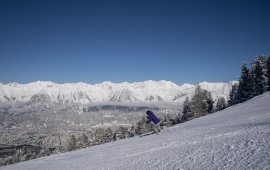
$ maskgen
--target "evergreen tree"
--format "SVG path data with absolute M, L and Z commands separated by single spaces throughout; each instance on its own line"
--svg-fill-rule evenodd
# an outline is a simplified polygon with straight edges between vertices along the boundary
M 218 99 L 216 107 L 216 111 L 219 111 L 225 109 L 227 106 L 226 101 L 224 97 L 222 97 L 218 98 Z
M 89 145 L 89 141 L 88 138 L 85 133 L 81 136 L 80 136 L 78 140 L 79 144 L 78 143 L 79 147 L 80 148 L 84 148 L 88 146 Z
M 208 113 L 208 107 L 206 98 L 205 93 L 205 91 L 200 88 L 202 87 L 198 86 L 197 86 L 195 90 L 195 93 L 191 101 L 191 110 L 193 113 L 195 118 L 196 117 L 202 116 Z
M 251 84 L 250 82 L 251 86 L 250 97 L 248 98 L 252 98 L 256 96 L 254 88 L 254 86 L 255 82 L 254 84 L 255 80 L 254 67 L 252 64 L 250 72 L 250 80 Z
M 189 98 L 187 97 L 186 96 L 184 103 L 183 104 L 182 121 L 186 121 L 188 117 L 188 115 L 189 115 L 191 111 Z
M 95 130 L 93 134 L 93 140 L 91 141 L 92 143 L 92 145 L 96 145 L 103 144 L 108 142 L 113 141 L 114 134 L 113 133 L 111 129 L 112 128 L 99 128 Z
M 268 84 L 268 89 L 266 90 L 270 91 L 270 55 L 268 56 L 267 65 L 267 70 Z
M 16 152 L 13 156 L 11 161 L 13 162 L 11 163 L 17 163 L 21 161 L 20 155 L 20 151 L 16 151 Z
M 111 128 L 109 127 L 107 128 L 106 129 L 105 127 L 104 132 L 102 136 L 102 140 L 103 142 L 101 143 L 105 143 L 110 142 L 114 140 L 114 134 Z M 120 127 L 118 128 L 122 130 L 123 127 Z
M 205 92 L 207 95 L 206 96 L 207 110 L 208 113 L 212 113 L 213 109 L 214 104 L 213 106 L 214 103 L 211 93 L 205 90 Z
M 252 90 L 252 86 L 250 76 L 249 70 L 246 65 L 246 63 L 243 63 L 241 67 L 242 71 L 241 72 L 241 77 L 240 77 L 238 89 L 237 94 L 238 100 L 240 103 L 248 100 L 249 98 L 250 100 Z
M 68 151 L 72 151 L 76 149 L 77 145 L 77 140 L 75 136 L 73 135 L 71 135 L 69 141 L 68 140 L 68 145 L 67 149 Z
M 256 96 L 262 94 L 267 91 L 268 87 L 267 67 L 267 62 L 266 57 L 262 56 L 257 56 L 259 57 L 256 57 L 253 63 L 252 67 L 253 81 L 254 82 L 253 87 L 253 94 Z
M 113 139 L 116 140 L 124 139 L 126 136 L 126 134 L 127 132 L 129 130 L 121 126 L 119 127 L 118 128 L 115 132 Z
M 239 103 L 239 99 L 237 94 L 238 88 L 238 84 L 234 84 L 233 83 L 232 88 L 230 92 L 230 98 L 228 102 L 229 106 L 235 105 L 235 104 Z

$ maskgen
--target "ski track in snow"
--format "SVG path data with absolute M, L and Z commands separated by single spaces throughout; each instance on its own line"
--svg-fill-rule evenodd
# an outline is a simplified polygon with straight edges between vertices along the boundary
M 89 170 L 135 170 L 139 169 L 148 170 L 179 170 L 196 169 L 194 170 L 211 169 L 215 170 L 224 169 L 240 169 L 256 169 L 265 170 L 270 169 L 270 99 L 270 93 L 266 93 L 242 104 L 231 107 L 223 111 L 219 112 L 174 126 L 166 129 L 158 135 L 154 134 L 140 138 L 139 136 L 79 150 L 73 152 L 60 154 L 20 163 L 4 167 L 0 167 L 1 170 L 11 170 L 15 169 L 28 170 L 47 170 L 51 169 L 62 170 L 78 169 Z

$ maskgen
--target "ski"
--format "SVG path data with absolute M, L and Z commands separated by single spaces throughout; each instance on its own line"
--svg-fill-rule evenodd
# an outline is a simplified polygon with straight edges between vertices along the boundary
M 157 134 L 158 136 L 158 132 L 150 132 L 142 134 L 141 133 L 140 137 L 146 136 L 154 134 Z

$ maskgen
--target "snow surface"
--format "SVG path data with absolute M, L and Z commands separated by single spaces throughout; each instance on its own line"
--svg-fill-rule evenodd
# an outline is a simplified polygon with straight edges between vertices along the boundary
M 135 170 L 139 169 L 148 170 L 161 170 L 200 169 L 240 169 L 260 169 L 265 170 L 270 168 L 270 93 L 266 93 L 242 104 L 237 105 L 216 113 L 189 121 L 166 129 L 158 135 L 153 135 L 140 138 L 139 136 L 79 150 L 73 152 L 60 154 L 20 163 L 4 167 L 0 167 L 1 170 L 10 170 L 14 169 L 29 170 L 50 170 L 48 169 L 63 170 L 75 169 L 104 170 L 108 169 L 117 170 Z

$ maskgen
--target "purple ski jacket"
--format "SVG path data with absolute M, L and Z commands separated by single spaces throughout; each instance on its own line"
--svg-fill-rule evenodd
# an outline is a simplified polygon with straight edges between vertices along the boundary
M 151 111 L 149 115 L 147 116 L 148 120 L 147 120 L 146 124 L 150 123 L 152 121 L 156 124 L 158 124 L 160 121 L 152 111 Z

